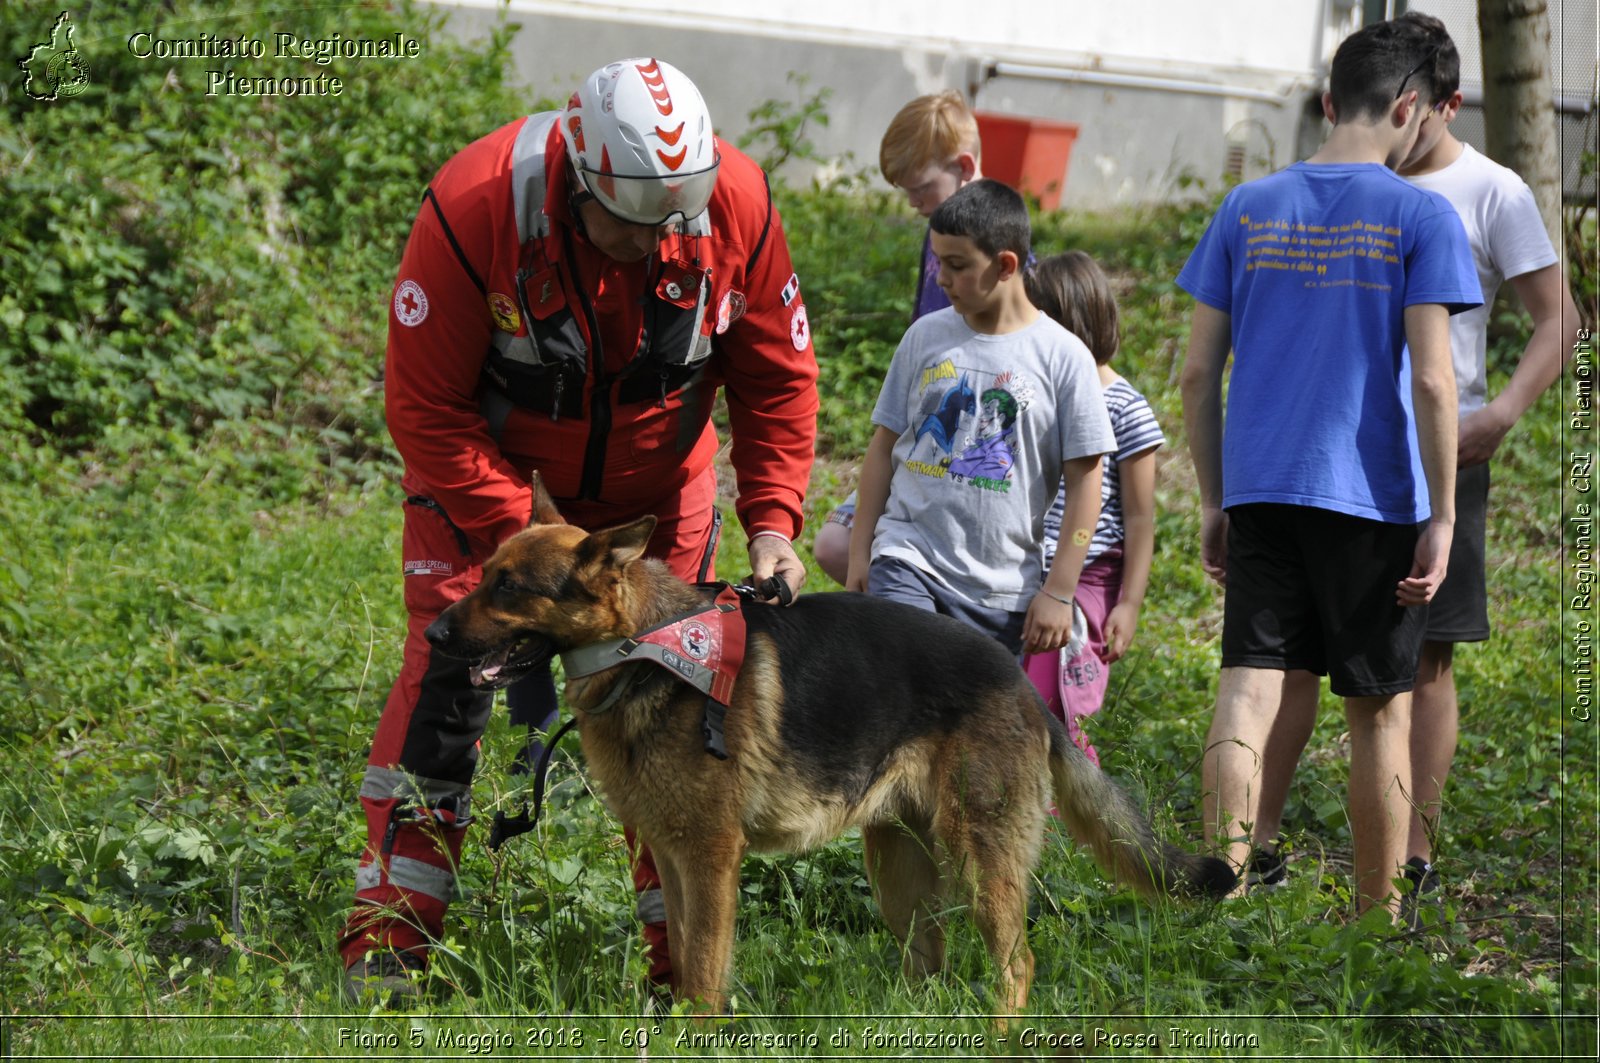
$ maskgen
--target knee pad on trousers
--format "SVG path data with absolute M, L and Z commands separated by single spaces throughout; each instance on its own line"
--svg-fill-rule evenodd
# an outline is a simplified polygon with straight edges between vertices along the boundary
M 401 798 L 368 796 L 364 788 L 362 799 L 369 825 L 369 843 L 356 872 L 356 902 L 339 945 L 347 965 L 373 946 L 413 950 L 442 935 L 444 913 L 456 893 L 456 873 L 466 828 L 471 824 L 470 795 L 463 791 L 434 796 L 428 804 L 411 803 Z

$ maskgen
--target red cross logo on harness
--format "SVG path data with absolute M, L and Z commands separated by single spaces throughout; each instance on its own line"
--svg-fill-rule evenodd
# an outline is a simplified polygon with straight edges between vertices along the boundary
M 714 638 L 707 625 L 695 620 L 691 620 L 683 625 L 680 642 L 683 651 L 693 660 L 704 662 L 709 656 L 714 644 Z

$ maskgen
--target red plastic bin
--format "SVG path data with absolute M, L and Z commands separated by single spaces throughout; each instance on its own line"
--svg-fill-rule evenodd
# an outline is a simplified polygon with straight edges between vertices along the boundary
M 1023 116 L 976 111 L 975 115 L 982 144 L 981 168 L 985 176 L 996 179 L 1037 197 L 1043 209 L 1056 209 L 1060 204 L 1069 166 L 1071 150 L 1079 131 L 1077 124 Z

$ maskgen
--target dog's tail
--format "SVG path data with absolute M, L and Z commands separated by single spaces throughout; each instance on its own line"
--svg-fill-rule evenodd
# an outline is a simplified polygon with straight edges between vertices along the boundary
M 1212 857 L 1196 856 L 1156 838 L 1148 819 L 1129 796 L 1092 763 L 1071 740 L 1061 722 L 1046 713 L 1050 734 L 1050 766 L 1058 814 L 1076 840 L 1091 850 L 1102 869 L 1116 881 L 1131 886 L 1146 896 L 1177 895 L 1220 898 L 1232 891 L 1238 878 L 1226 862 Z

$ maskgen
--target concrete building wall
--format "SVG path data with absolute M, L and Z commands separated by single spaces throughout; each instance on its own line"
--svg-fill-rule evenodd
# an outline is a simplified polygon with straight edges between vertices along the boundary
M 920 0 L 916 3 L 818 0 L 784 9 L 727 0 L 702 0 L 691 7 L 665 0 L 632 0 L 604 5 L 543 0 L 513 0 L 508 17 L 523 26 L 514 46 L 517 75 L 535 98 L 560 99 L 587 72 L 618 57 L 649 54 L 666 59 L 688 72 L 705 94 L 722 136 L 737 140 L 752 108 L 771 98 L 794 102 L 828 89 L 828 126 L 809 131 L 820 153 L 875 172 L 879 138 L 897 109 L 917 95 L 949 88 L 961 89 L 978 109 L 1075 123 L 1081 128 L 1065 177 L 1063 205 L 1088 209 L 1192 195 L 1192 179 L 1215 186 L 1229 169 L 1248 178 L 1295 159 L 1305 105 L 1318 91 L 1324 59 L 1357 13 L 1355 0 L 1227 0 L 1207 5 L 1184 0 L 1123 0 L 1114 4 L 1081 0 Z M 496 8 L 470 0 L 450 7 L 450 30 L 468 40 L 483 35 L 502 16 Z M 786 179 L 807 180 L 816 168 L 792 165 Z
M 456 0 L 447 4 L 450 30 L 467 40 L 482 36 L 503 16 L 523 25 L 514 48 L 517 77 L 529 88 L 529 100 L 562 100 L 581 76 L 616 57 L 657 55 L 684 69 L 704 92 L 722 136 L 737 141 L 753 108 L 772 98 L 795 104 L 826 89 L 829 124 L 807 131 L 820 154 L 875 173 L 879 138 L 897 109 L 916 95 L 957 88 L 980 110 L 1075 123 L 1080 129 L 1064 179 L 1063 205 L 1090 209 L 1174 199 L 1217 186 L 1225 174 L 1249 179 L 1315 151 L 1325 132 L 1318 101 L 1331 53 L 1362 18 L 1363 0 L 815 0 L 788 5 L 732 0 L 611 0 L 512 0 L 505 16 L 498 0 Z M 1596 73 L 1595 0 L 1551 0 L 1552 54 L 1558 93 L 1570 102 L 1593 99 Z M 1482 86 L 1474 0 L 1410 0 L 1410 6 L 1442 17 L 1463 50 L 1463 85 L 1471 92 Z M 1585 113 L 1568 113 L 1561 122 L 1569 195 L 1593 195 L 1593 179 L 1578 187 L 1578 160 L 1586 144 L 1593 151 L 1595 120 Z M 1458 123 L 1458 134 L 1482 147 L 1481 113 L 1469 105 Z M 792 163 L 782 177 L 804 182 L 817 174 L 816 166 Z

